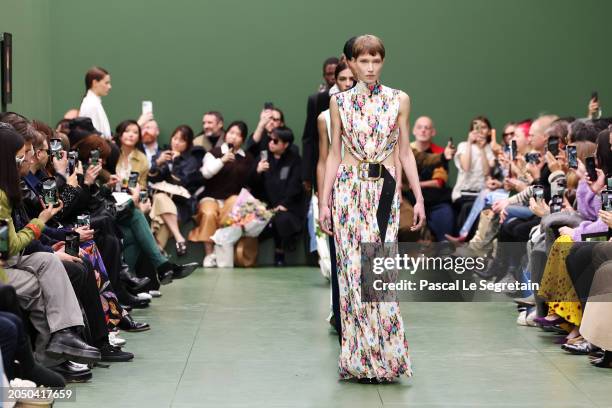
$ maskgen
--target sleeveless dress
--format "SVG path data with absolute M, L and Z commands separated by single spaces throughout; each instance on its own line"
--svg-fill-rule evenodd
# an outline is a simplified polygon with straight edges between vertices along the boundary
M 340 311 L 342 326 L 341 353 L 339 359 L 340 378 L 366 378 L 389 379 L 412 375 L 411 364 L 398 302 L 361 302 L 361 257 L 359 244 L 381 242 L 376 214 L 383 185 L 383 179 L 371 181 L 358 178 L 358 167 L 354 165 L 340 164 L 332 192 L 332 215 L 340 293 Z M 400 102 L 400 91 L 389 88 L 380 84 L 368 85 L 360 81 L 352 89 L 336 95 L 342 126 L 342 140 L 344 148 L 359 160 L 364 161 L 381 162 L 392 153 L 398 141 L 399 131 L 397 124 Z M 400 196 L 396 190 L 393 196 L 384 242 L 396 242 L 399 225 Z M 387 169 L 395 179 L 395 166 L 388 166 Z

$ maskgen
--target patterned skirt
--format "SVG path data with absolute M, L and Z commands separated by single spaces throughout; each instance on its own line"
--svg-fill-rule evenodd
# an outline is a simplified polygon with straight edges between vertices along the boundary
M 356 166 L 340 164 L 333 190 L 332 205 L 332 215 L 337 261 L 338 280 L 340 292 L 340 313 L 342 329 L 341 352 L 339 359 L 340 378 L 363 378 L 393 379 L 402 375 L 411 377 L 412 373 L 407 341 L 405 337 L 403 322 L 397 302 L 362 302 L 361 293 L 361 262 L 360 243 L 370 243 L 381 242 L 376 215 L 383 182 L 382 178 L 376 181 L 365 181 L 358 178 Z M 397 190 L 393 198 L 385 242 L 396 242 L 399 225 L 400 196 Z M 391 165 L 388 170 L 395 178 L 395 169 Z

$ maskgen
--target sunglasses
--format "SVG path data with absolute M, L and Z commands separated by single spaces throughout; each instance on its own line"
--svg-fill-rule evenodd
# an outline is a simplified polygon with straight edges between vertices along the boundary
M 274 143 L 272 144 L 277 144 L 279 143 L 279 139 L 277 138 L 270 138 L 270 142 Z

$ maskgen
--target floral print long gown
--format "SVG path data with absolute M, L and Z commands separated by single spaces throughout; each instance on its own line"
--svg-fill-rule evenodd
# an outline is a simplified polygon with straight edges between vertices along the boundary
M 342 329 L 339 368 L 341 378 L 365 378 L 392 379 L 402 375 L 410 376 L 412 372 L 407 342 L 398 303 L 394 302 L 366 303 L 361 302 L 361 257 L 359 243 L 381 242 L 376 214 L 384 180 L 366 181 L 359 179 L 357 166 L 340 164 L 333 190 L 332 203 L 333 228 L 337 254 L 337 266 L 340 295 L 340 310 Z M 380 84 L 369 85 L 359 81 L 354 88 L 336 95 L 343 130 L 342 139 L 344 148 L 360 160 L 381 162 L 392 153 L 397 143 L 399 132 L 397 122 L 400 92 Z M 400 198 L 396 189 L 384 242 L 396 242 L 399 225 Z M 392 165 L 386 169 L 395 177 L 395 170 Z

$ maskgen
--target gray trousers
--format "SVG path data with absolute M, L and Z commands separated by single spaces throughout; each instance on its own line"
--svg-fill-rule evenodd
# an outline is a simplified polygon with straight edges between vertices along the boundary
M 58 257 L 51 253 L 43 252 L 36 253 L 18 258 L 12 258 L 17 262 L 5 270 L 8 277 L 8 284 L 15 288 L 22 308 L 29 312 L 30 321 L 38 333 L 35 346 L 35 356 L 40 363 L 46 366 L 52 366 L 63 362 L 51 359 L 46 354 L 46 347 L 52 334 L 60 330 L 71 327 L 84 325 L 81 309 L 66 271 Z

